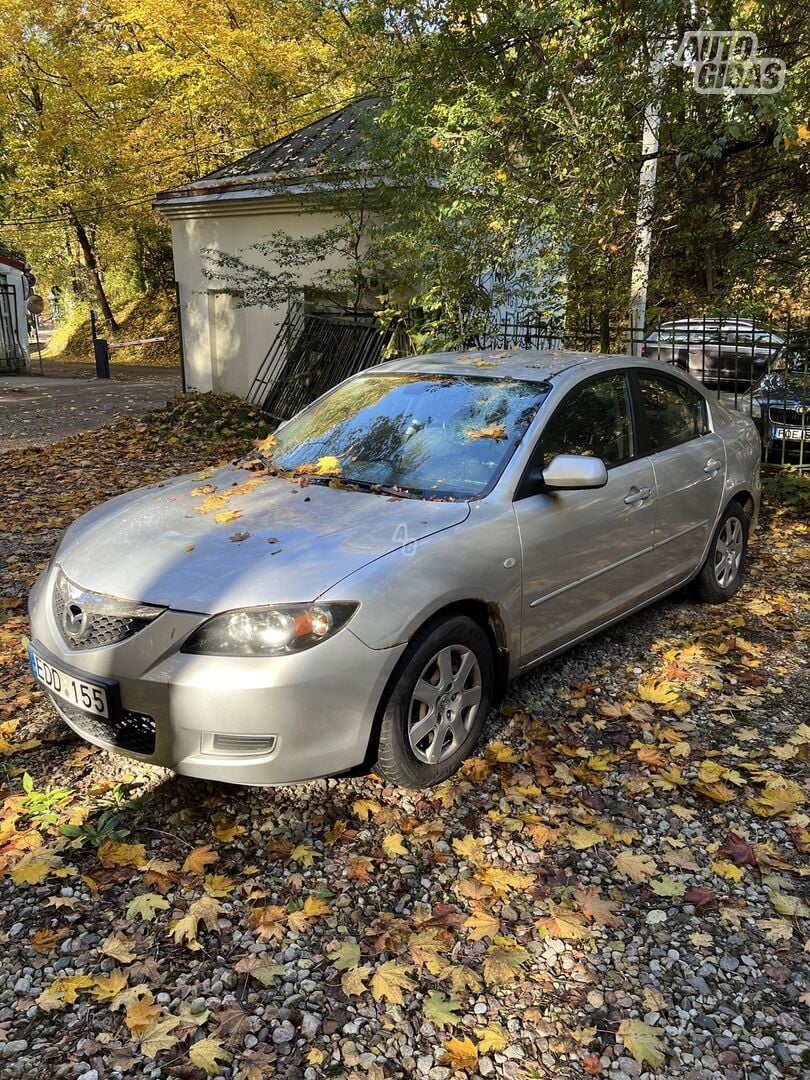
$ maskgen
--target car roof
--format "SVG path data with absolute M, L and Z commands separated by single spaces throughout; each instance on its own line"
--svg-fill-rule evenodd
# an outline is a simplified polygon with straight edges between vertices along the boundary
M 721 327 L 748 329 L 755 329 L 767 332 L 771 331 L 776 337 L 779 333 L 766 325 L 747 319 L 737 319 L 733 317 L 693 317 L 679 320 L 665 321 L 655 325 L 651 333 L 656 333 L 662 329 L 678 328 L 691 329 L 717 329 Z
M 386 362 L 366 370 L 376 371 L 383 370 L 416 373 L 459 374 L 482 377 L 507 377 L 527 381 L 544 381 L 574 367 L 600 364 L 606 367 L 638 362 L 645 363 L 641 358 L 600 353 L 572 352 L 562 350 L 490 349 L 471 349 L 463 351 L 434 353 L 406 357 Z M 655 366 L 660 369 L 662 363 L 656 362 Z

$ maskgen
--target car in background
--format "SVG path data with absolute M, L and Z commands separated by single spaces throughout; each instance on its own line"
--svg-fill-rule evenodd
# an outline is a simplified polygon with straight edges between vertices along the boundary
M 810 348 L 790 348 L 776 363 L 775 368 L 763 377 L 752 390 L 752 414 L 760 429 L 765 459 L 810 465 Z
M 742 582 L 749 531 L 755 526 L 760 496 L 760 441 L 755 425 L 685 374 L 638 358 L 559 352 L 510 351 L 417 356 L 380 364 L 344 381 L 281 426 L 243 462 L 128 492 L 73 522 L 30 596 L 33 674 L 65 722 L 89 742 L 199 778 L 251 784 L 274 784 L 339 773 L 368 761 L 389 781 L 412 789 L 432 786 L 450 776 L 476 748 L 490 707 L 501 699 L 507 681 L 691 581 L 700 600 L 728 601 Z
M 785 339 L 773 330 L 745 319 L 695 318 L 661 323 L 645 340 L 642 354 L 649 358 L 676 365 L 707 385 L 731 386 L 735 389 L 746 389 L 760 379 L 777 359 L 785 347 Z

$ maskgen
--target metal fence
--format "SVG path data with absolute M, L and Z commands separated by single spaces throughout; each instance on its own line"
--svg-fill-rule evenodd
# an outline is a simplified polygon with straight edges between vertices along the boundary
M 803 469 L 810 468 L 810 318 L 750 318 L 744 315 L 674 317 L 652 321 L 643 329 L 626 322 L 612 320 L 605 312 L 596 317 L 590 313 L 564 321 L 544 320 L 517 312 L 468 343 L 480 348 L 558 348 L 574 351 L 636 355 L 674 365 L 698 379 L 727 406 L 751 415 L 759 427 L 765 461 Z
M 760 430 L 765 461 L 810 469 L 810 319 L 751 319 L 742 315 L 671 318 L 649 323 L 643 331 L 627 323 L 612 321 L 606 314 L 554 321 L 518 310 L 462 343 L 465 349 L 552 349 L 636 355 L 676 366 L 698 379 L 728 407 L 750 414 Z M 383 355 L 405 355 L 412 350 L 406 324 L 382 330 L 371 315 L 347 315 L 308 311 L 302 301 L 293 303 L 257 374 L 248 397 L 276 419 L 286 419 L 345 377 L 379 362 Z

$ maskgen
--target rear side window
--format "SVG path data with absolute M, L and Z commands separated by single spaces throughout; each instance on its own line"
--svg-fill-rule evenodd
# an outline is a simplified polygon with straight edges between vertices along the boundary
M 680 381 L 648 372 L 638 372 L 639 387 L 649 435 L 650 451 L 655 452 L 689 441 L 705 433 L 707 429 L 705 402 L 702 396 L 690 387 Z
M 630 459 L 634 454 L 630 408 L 625 373 L 612 373 L 594 379 L 571 392 L 551 418 L 542 434 L 543 467 L 559 454 L 573 454 L 600 458 L 608 468 Z

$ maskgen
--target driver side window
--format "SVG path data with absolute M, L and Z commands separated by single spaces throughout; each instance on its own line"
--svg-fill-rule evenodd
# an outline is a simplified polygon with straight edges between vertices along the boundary
M 543 467 L 559 454 L 573 454 L 600 458 L 608 468 L 631 459 L 634 453 L 633 436 L 627 380 L 625 373 L 613 373 L 591 380 L 568 395 L 548 422 L 541 436 Z

